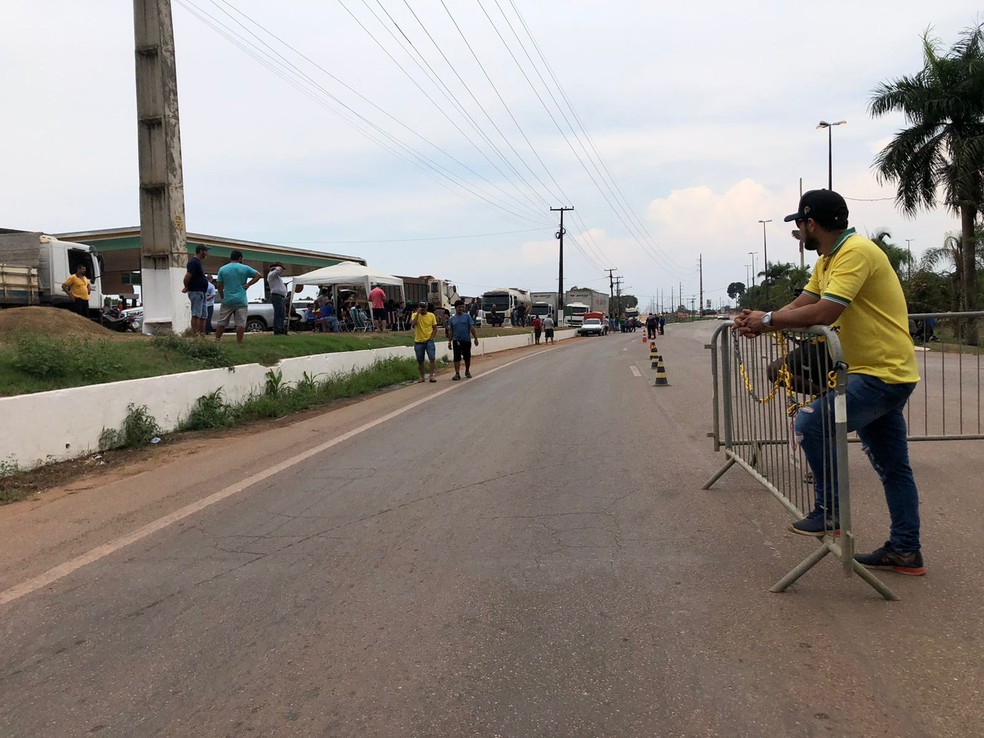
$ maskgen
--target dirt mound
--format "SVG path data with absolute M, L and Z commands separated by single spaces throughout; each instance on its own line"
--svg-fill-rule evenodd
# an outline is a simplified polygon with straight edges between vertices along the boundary
M 57 336 L 75 336 L 108 339 L 124 336 L 66 309 L 36 306 L 26 306 L 0 310 L 0 342 L 8 341 L 17 330 L 24 330 L 30 333 Z

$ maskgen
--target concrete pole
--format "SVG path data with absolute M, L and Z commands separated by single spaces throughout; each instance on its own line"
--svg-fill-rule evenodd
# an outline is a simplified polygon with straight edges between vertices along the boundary
M 190 327 L 190 304 L 182 291 L 188 256 L 187 251 L 174 38 L 170 0 L 134 0 L 135 53 L 137 106 L 141 242 L 142 295 L 144 312 L 143 331 L 149 334 L 174 332 L 182 333 Z

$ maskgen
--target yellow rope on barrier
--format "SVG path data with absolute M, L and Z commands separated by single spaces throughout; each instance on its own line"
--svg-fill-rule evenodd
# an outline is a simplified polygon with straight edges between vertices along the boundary
M 740 341 L 738 333 L 732 329 L 734 349 L 739 368 L 739 373 L 742 379 L 746 390 L 753 399 L 760 404 L 767 404 L 775 397 L 780 387 L 784 387 L 788 395 L 797 394 L 792 385 L 792 377 L 786 361 L 788 354 L 786 333 L 780 332 L 771 334 L 779 349 L 781 361 L 778 368 L 777 378 L 772 384 L 769 394 L 763 398 L 758 396 L 747 373 L 740 351 Z M 807 399 L 799 403 L 794 402 L 789 404 L 786 409 L 787 415 L 795 415 L 798 410 L 816 400 L 819 395 L 809 395 Z M 828 372 L 827 383 L 829 389 L 837 389 L 837 378 L 836 371 L 832 370 Z

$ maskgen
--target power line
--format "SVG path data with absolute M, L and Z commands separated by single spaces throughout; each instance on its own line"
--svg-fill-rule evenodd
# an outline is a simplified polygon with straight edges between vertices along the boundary
M 458 188 L 516 217 L 533 222 L 539 222 L 539 210 L 533 208 L 532 203 L 520 203 L 537 213 L 537 217 L 521 214 L 487 194 L 475 189 L 446 167 L 391 134 L 355 110 L 319 84 L 222 8 L 216 6 L 281 60 L 275 59 L 237 32 L 190 0 L 178 0 L 180 5 L 239 49 L 313 101 L 324 106 L 377 145 L 420 169 L 433 178 L 432 173 L 448 180 Z M 250 22 L 374 107 L 392 120 L 399 121 L 281 39 L 248 16 L 233 8 Z M 411 129 L 404 125 L 406 129 L 491 186 L 496 186 L 443 149 Z M 324 100 L 322 95 L 357 120 L 352 120 Z M 385 138 L 397 149 L 380 140 L 378 136 Z

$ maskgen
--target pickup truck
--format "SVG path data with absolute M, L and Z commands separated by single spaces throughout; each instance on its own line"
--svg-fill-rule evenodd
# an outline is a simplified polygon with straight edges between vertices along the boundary
M 579 336 L 595 335 L 600 336 L 604 335 L 605 330 L 603 321 L 596 317 L 592 317 L 588 318 L 584 318 L 580 326 L 577 328 L 576 333 Z
M 247 306 L 247 319 L 245 329 L 246 333 L 261 333 L 273 329 L 273 304 L 268 302 L 250 302 Z M 302 317 L 297 311 L 297 305 L 292 305 L 286 316 L 293 328 L 296 321 L 302 321 Z M 214 304 L 214 310 L 215 316 L 212 321 L 217 320 L 221 301 L 217 297 Z

